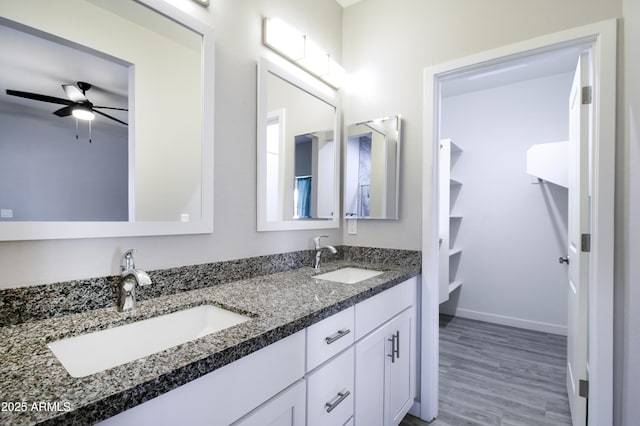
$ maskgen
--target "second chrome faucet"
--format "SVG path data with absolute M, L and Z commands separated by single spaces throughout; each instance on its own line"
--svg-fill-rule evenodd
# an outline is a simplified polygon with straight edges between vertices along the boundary
M 118 310 L 121 312 L 131 312 L 136 310 L 137 306 L 137 294 L 136 289 L 137 285 L 144 286 L 152 284 L 150 277 L 146 272 L 135 268 L 135 261 L 133 257 L 136 249 L 130 249 L 123 254 L 120 259 L 121 274 L 119 284 Z
M 320 265 L 321 258 L 321 254 L 323 249 L 327 249 L 332 253 L 338 253 L 334 246 L 328 245 L 321 245 L 320 238 L 327 238 L 327 235 L 322 235 L 314 238 L 314 245 L 315 255 L 312 261 L 312 266 L 314 269 L 318 269 Z

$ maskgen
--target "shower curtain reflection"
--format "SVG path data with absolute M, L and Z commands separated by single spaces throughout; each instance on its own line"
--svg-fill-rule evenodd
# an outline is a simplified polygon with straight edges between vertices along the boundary
M 306 177 L 295 177 L 294 204 L 294 218 L 311 218 L 311 202 L 312 180 L 311 176 Z

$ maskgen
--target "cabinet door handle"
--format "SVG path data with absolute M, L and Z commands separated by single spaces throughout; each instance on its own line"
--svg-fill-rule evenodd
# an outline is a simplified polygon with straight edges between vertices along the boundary
M 396 358 L 400 358 L 399 347 L 399 339 L 400 341 L 399 329 L 396 333 L 391 336 L 391 339 L 386 340 L 391 342 L 391 354 L 386 355 L 392 359 L 392 363 L 395 363 Z
M 337 396 L 332 401 L 325 403 L 326 411 L 329 413 L 335 408 L 350 395 L 350 391 L 349 391 L 345 389 L 344 391 L 338 392 Z
M 343 329 L 338 331 L 332 335 L 324 338 L 327 344 L 331 344 L 350 333 L 352 331 L 349 329 Z
M 391 354 L 386 355 L 391 358 L 392 361 L 390 362 L 395 363 L 396 352 L 395 349 L 396 336 L 394 333 L 391 337 L 391 339 L 387 339 L 387 341 L 391 342 Z

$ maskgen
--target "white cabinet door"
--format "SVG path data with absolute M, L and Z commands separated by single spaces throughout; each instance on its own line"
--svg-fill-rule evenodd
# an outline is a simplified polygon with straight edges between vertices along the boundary
M 390 344 L 387 329 L 383 327 L 373 332 L 356 344 L 355 353 L 355 426 L 371 426 L 384 425 L 384 405 L 385 367 L 387 355 L 390 354 Z
M 387 357 L 388 377 L 386 393 L 387 403 L 387 424 L 398 425 L 412 406 L 415 395 L 415 357 L 414 340 L 413 308 L 407 310 L 392 320 L 386 328 L 391 336 L 392 352 L 392 358 Z
M 414 312 L 413 307 L 406 310 L 356 344 L 355 401 L 355 426 L 398 425 L 412 406 L 415 395 L 415 363 Z
M 305 392 L 305 383 L 302 379 L 301 381 L 281 393 L 239 421 L 233 424 L 235 426 L 304 426 L 306 413 L 305 407 L 306 403 Z

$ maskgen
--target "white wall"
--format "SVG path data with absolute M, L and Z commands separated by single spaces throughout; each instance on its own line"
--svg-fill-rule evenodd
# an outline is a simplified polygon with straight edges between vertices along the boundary
M 320 45 L 340 61 L 342 54 L 342 8 L 333 0 L 268 0 L 212 1 L 210 7 L 206 9 L 189 0 L 176 0 L 176 4 L 214 28 L 216 40 L 215 107 L 214 233 L 206 235 L 93 239 L 20 242 L 0 242 L 0 287 L 4 288 L 113 274 L 119 273 L 118 262 L 121 252 L 132 247 L 137 248 L 136 265 L 144 269 L 155 269 L 312 248 L 312 239 L 315 235 L 328 234 L 328 244 L 339 244 L 342 238 L 340 229 L 312 231 L 270 232 L 260 233 L 256 231 L 256 74 L 258 57 L 275 55 L 261 44 L 262 16 L 278 16 L 295 27 L 303 29 Z
M 121 126 L 105 125 L 92 127 L 92 142 L 89 144 L 88 123 L 83 121 L 78 122 L 78 139 L 76 140 L 76 120 L 70 117 L 41 120 L 43 115 L 52 115 L 48 112 L 32 117 L 1 110 L 0 115 L 0 127 L 2 134 L 0 141 L 0 208 L 13 210 L 13 218 L 7 220 L 24 221 L 128 221 L 128 160 L 127 129 Z
M 566 333 L 567 313 L 567 267 L 559 264 L 557 258 L 567 254 L 567 189 L 551 184 L 537 184 L 526 172 L 526 150 L 535 144 L 568 139 L 568 102 L 573 73 L 566 73 L 444 98 L 441 104 L 441 136 L 452 139 L 463 150 L 453 169 L 452 176 L 463 182 L 455 207 L 456 214 L 464 216 L 455 242 L 463 251 L 458 272 L 465 282 L 441 308 L 441 312 L 559 333 Z

